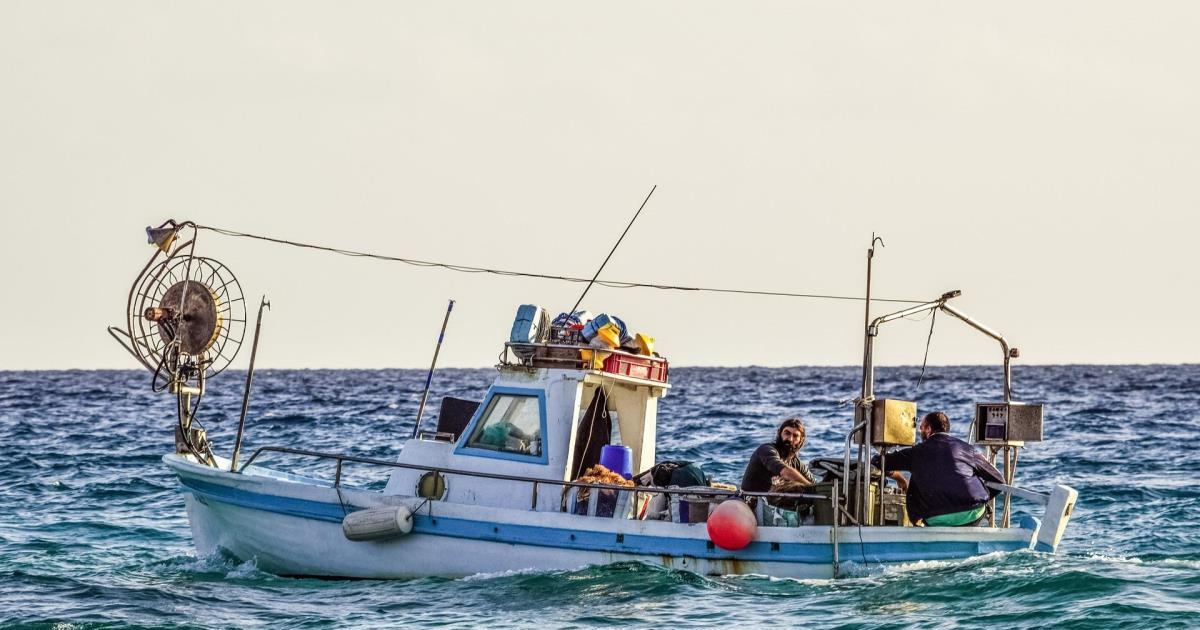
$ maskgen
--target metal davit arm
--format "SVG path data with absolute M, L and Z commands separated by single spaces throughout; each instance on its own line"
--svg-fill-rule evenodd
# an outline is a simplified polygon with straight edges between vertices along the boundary
M 1005 402 L 1011 402 L 1011 358 L 1019 357 L 1019 349 L 1011 348 L 1003 336 L 961 312 L 941 302 L 940 309 L 952 315 L 984 334 L 998 341 L 1003 351 L 1004 385 L 1003 393 Z
M 873 383 L 873 339 L 878 336 L 880 326 L 885 323 L 912 315 L 941 308 L 950 312 L 961 319 L 965 317 L 961 314 L 954 311 L 945 305 L 946 301 L 961 295 L 961 290 L 953 290 L 943 294 L 940 298 L 875 318 L 867 325 L 865 349 L 862 400 L 868 402 L 874 398 Z M 972 325 L 979 326 L 969 320 L 963 319 Z
M 1003 395 L 1005 404 L 1012 402 L 1011 359 L 1019 356 L 1019 349 L 1011 347 L 1002 335 L 962 312 L 948 305 L 947 301 L 961 295 L 961 291 L 955 290 L 943 294 L 939 299 L 878 317 L 871 321 L 866 331 L 863 392 L 859 402 L 863 409 L 863 419 L 867 425 L 863 430 L 865 434 L 864 443 L 870 440 L 871 411 L 870 402 L 874 399 L 873 384 L 873 339 L 879 334 L 879 327 L 884 323 L 922 312 L 940 309 L 960 320 L 985 335 L 994 339 L 1000 343 L 1003 355 Z M 1005 446 L 1005 479 L 1010 485 L 1014 482 L 1016 462 L 1015 452 L 1009 454 L 1010 447 Z M 856 477 L 855 481 L 865 495 L 868 490 L 869 480 Z M 1011 495 L 1005 497 L 1004 523 L 1007 527 L 1008 521 Z M 989 448 L 990 457 L 994 460 L 995 452 Z
M 960 296 L 962 291 L 955 290 L 943 294 L 939 299 L 875 318 L 868 327 L 867 334 L 869 339 L 878 336 L 878 327 L 884 323 L 926 311 L 939 309 L 959 319 L 978 331 L 998 341 L 1002 347 L 1004 372 L 1003 387 L 1004 402 L 1011 402 L 1011 359 L 1019 356 L 1019 350 L 1011 347 L 1003 336 L 975 319 L 947 304 L 947 300 Z M 863 400 L 873 398 L 873 344 L 868 344 L 868 365 L 870 369 L 864 372 Z

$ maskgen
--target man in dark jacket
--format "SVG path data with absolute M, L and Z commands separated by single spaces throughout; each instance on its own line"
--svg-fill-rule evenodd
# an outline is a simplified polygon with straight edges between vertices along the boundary
M 1003 479 L 998 470 L 971 445 L 949 434 L 950 420 L 944 412 L 935 412 L 925 415 L 920 425 L 922 443 L 887 454 L 886 463 L 889 471 L 911 471 L 911 476 L 907 483 L 907 495 L 906 504 L 909 518 L 915 523 L 921 521 L 930 526 L 954 526 L 975 524 L 985 513 L 985 505 L 996 494 L 984 485 L 984 480 L 1003 484 Z M 905 485 L 902 476 L 895 472 L 894 477 L 903 489 Z M 871 462 L 878 466 L 878 455 Z

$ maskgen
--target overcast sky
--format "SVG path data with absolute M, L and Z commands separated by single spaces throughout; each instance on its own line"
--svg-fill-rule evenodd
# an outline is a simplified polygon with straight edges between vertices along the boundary
M 652 185 L 659 188 L 601 277 L 618 280 L 848 295 L 863 293 L 866 249 L 873 231 L 885 239 L 875 264 L 875 296 L 923 299 L 961 288 L 957 306 L 1002 332 L 1023 351 L 1019 363 L 1198 362 L 1196 233 L 1200 203 L 1200 5 L 1193 2 L 837 3 L 621 2 L 70 2 L 0 1 L 0 369 L 137 367 L 104 331 L 123 322 L 129 285 L 151 254 L 142 229 L 168 218 L 315 243 L 428 260 L 573 276 L 592 275 Z M 432 270 L 299 250 L 201 232 L 198 253 L 219 259 L 236 273 L 251 303 L 269 297 L 258 361 L 260 367 L 426 367 L 448 299 L 456 298 L 441 365 L 477 368 L 494 364 L 519 303 L 537 303 L 556 313 L 575 303 L 580 285 Z M 853 365 L 862 358 L 862 302 L 714 295 L 596 287 L 583 303 L 658 338 L 659 349 L 677 365 Z M 949 318 L 939 318 L 930 350 L 931 365 L 999 361 L 998 346 Z M 891 323 L 878 342 L 879 364 L 920 364 L 929 321 Z

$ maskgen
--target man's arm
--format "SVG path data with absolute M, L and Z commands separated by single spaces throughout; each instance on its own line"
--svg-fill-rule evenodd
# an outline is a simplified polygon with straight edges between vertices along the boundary
M 761 447 L 756 451 L 755 456 L 760 458 L 763 465 L 772 475 L 781 477 L 787 480 L 798 482 L 808 485 L 812 485 L 813 481 L 795 468 L 787 464 L 781 457 L 777 449 L 773 446 L 768 444 Z
M 911 471 L 914 447 L 908 447 L 893 452 L 887 453 L 886 462 L 887 469 L 891 471 Z
M 979 451 L 974 449 L 974 469 L 975 475 L 985 481 L 990 481 L 995 483 L 1004 484 L 1005 481 L 1002 475 L 995 466 L 990 463 Z M 990 495 L 994 497 L 999 494 L 999 491 L 984 485 Z
M 909 447 L 887 453 L 886 464 L 888 471 L 910 471 L 912 460 L 914 447 Z M 877 467 L 880 465 L 880 455 L 874 455 L 871 460 L 871 465 Z
M 805 476 L 799 471 L 791 466 L 784 464 L 778 475 L 788 480 L 802 483 L 806 485 L 813 485 L 813 481 L 809 478 Z

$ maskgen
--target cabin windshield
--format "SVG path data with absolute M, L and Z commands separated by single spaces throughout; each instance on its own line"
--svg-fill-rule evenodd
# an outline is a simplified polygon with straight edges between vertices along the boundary
M 534 396 L 509 394 L 495 394 L 490 400 L 486 409 L 467 442 L 467 447 L 524 455 L 542 456 L 541 415 L 538 398 Z

